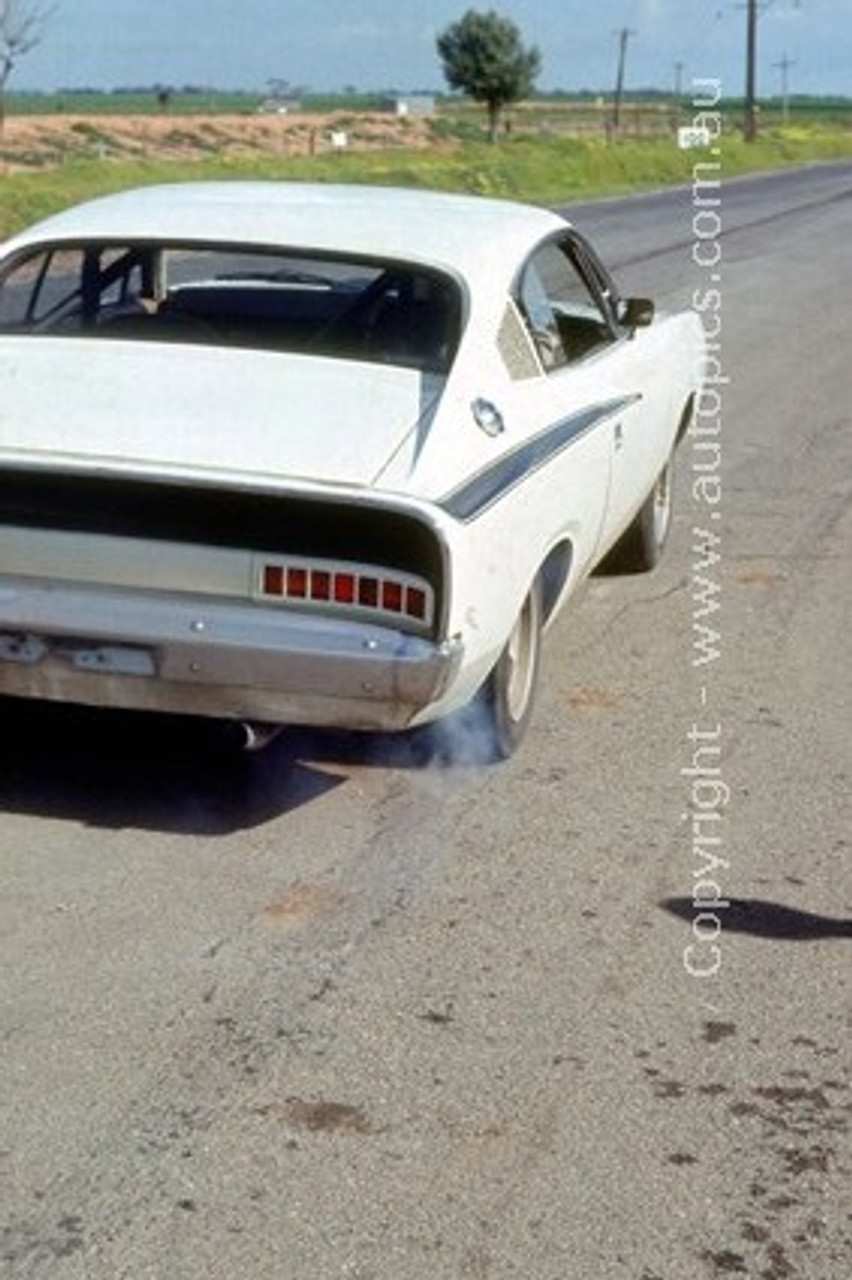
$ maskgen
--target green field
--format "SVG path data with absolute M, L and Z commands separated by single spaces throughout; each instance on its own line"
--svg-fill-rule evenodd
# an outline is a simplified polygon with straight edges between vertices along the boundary
M 578 113 L 576 104 L 541 103 L 517 114 L 521 124 L 494 146 L 483 140 L 482 113 L 470 108 L 442 110 L 431 125 L 432 144 L 415 148 L 394 146 L 381 150 L 351 150 L 338 154 L 278 156 L 259 152 L 237 157 L 217 155 L 208 138 L 204 158 L 185 160 L 108 155 L 93 144 L 110 136 L 108 119 L 92 129 L 92 154 L 44 166 L 0 168 L 0 239 L 62 207 L 98 194 L 153 182 L 222 178 L 335 181 L 398 185 L 488 194 L 548 204 L 690 182 L 695 164 L 712 158 L 706 150 L 678 151 L 672 132 L 673 117 L 657 108 L 650 121 L 668 120 L 665 129 L 644 124 L 638 134 L 608 141 L 599 129 L 570 132 L 558 127 L 562 110 Z M 729 119 L 719 143 L 721 179 L 756 170 L 852 157 L 852 120 L 831 118 L 825 112 L 784 126 L 765 126 L 757 143 L 745 145 L 735 121 Z M 122 94 L 122 115 L 130 105 Z M 177 121 L 175 131 L 192 127 Z
M 61 91 L 53 93 L 7 94 L 7 109 L 10 115 L 33 115 L 56 114 L 89 115 L 162 114 L 165 108 L 156 88 L 134 91 Z M 212 89 L 208 91 L 198 89 L 191 91 L 166 90 L 168 114 L 196 115 L 255 114 L 267 98 L 263 94 L 247 92 L 230 93 Z M 374 94 L 328 95 L 307 95 L 301 100 L 305 110 L 316 112 L 342 109 L 360 111 L 378 109 L 386 95 Z
M 7 93 L 6 106 L 10 115 L 63 113 L 84 115 L 157 114 L 164 111 L 161 93 L 166 92 L 168 114 L 254 114 L 267 99 L 265 94 L 254 92 L 225 92 L 214 89 L 152 89 L 102 91 L 68 90 L 51 93 Z M 791 115 L 800 123 L 852 127 L 852 98 L 793 95 L 790 100 Z M 394 95 L 390 90 L 366 93 L 305 93 L 298 96 L 301 108 L 308 112 L 355 111 L 377 110 Z M 594 117 L 602 102 L 602 96 L 589 92 L 580 94 L 558 93 L 535 96 L 522 109 L 543 118 L 555 113 Z M 672 103 L 670 95 L 654 91 L 624 94 L 624 109 L 628 117 L 632 111 L 670 110 Z M 481 108 L 454 95 L 436 93 L 435 98 L 439 113 L 449 117 L 482 116 Z M 760 109 L 768 125 L 780 123 L 782 113 L 779 99 L 773 98 L 762 101 Z M 726 98 L 720 106 L 732 123 L 743 111 L 740 103 Z M 611 110 L 611 103 L 604 102 L 605 110 Z M 683 97 L 682 108 L 688 109 Z

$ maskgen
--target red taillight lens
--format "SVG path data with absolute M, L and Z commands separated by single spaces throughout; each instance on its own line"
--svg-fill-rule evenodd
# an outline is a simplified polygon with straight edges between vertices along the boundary
M 287 569 L 286 578 L 286 593 L 289 599 L 303 599 L 307 597 L 307 593 L 308 575 L 306 569 L 291 567 Z
M 283 567 L 276 565 L 265 565 L 263 572 L 263 594 L 270 596 L 283 596 L 285 593 L 285 576 Z
M 355 597 L 355 579 L 354 575 L 346 573 L 337 573 L 334 578 L 334 598 L 337 603 L 344 604 L 350 604 L 354 603 Z
M 399 613 L 403 611 L 403 595 L 404 589 L 401 583 L 389 580 L 385 580 L 382 584 L 382 593 L 381 604 L 383 609 L 389 612 L 395 613 Z
M 379 583 L 377 579 L 368 577 L 360 577 L 358 587 L 358 603 L 364 607 L 373 608 L 378 607 L 379 601 Z
M 426 616 L 426 593 L 421 589 L 413 587 L 408 587 L 406 591 L 406 606 L 405 611 L 411 616 L 420 620 L 425 620 Z
M 339 569 L 327 562 L 264 562 L 260 564 L 257 577 L 261 598 L 278 600 L 283 603 L 327 606 L 330 610 L 346 608 L 364 611 L 395 620 L 397 625 L 407 620 L 422 626 L 430 626 L 433 620 L 434 599 L 431 585 L 414 575 L 365 566 Z

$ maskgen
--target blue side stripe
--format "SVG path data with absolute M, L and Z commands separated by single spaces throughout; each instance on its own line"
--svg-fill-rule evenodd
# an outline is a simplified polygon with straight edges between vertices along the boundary
M 462 521 L 470 521 L 476 518 L 551 459 L 582 437 L 602 421 L 616 414 L 642 397 L 630 394 L 586 408 L 547 428 L 537 436 L 514 449 L 444 498 L 438 505 L 450 515 Z

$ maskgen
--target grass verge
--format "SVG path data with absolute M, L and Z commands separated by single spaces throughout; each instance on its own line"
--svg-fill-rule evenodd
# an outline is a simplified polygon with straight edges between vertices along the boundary
M 359 182 L 477 193 L 552 205 L 571 201 L 689 182 L 696 162 L 711 159 L 710 152 L 678 150 L 671 139 L 620 142 L 614 145 L 597 138 L 516 137 L 494 146 L 478 142 L 416 150 L 352 151 L 336 154 L 288 157 L 254 154 L 237 159 L 210 157 L 192 162 L 150 158 L 71 159 L 53 168 L 0 173 L 0 239 L 64 207 L 104 193 L 152 183 L 212 179 L 296 180 Z M 797 127 L 769 132 L 749 146 L 733 134 L 720 143 L 720 177 L 820 161 L 852 158 L 852 131 Z

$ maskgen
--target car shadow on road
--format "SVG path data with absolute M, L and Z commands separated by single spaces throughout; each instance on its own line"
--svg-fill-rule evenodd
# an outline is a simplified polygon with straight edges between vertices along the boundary
M 213 721 L 74 707 L 0 698 L 0 811 L 76 821 L 94 827 L 113 829 L 134 828 L 190 835 L 221 836 L 268 823 L 317 800 L 346 783 L 356 768 L 410 769 L 446 764 L 441 745 L 422 732 L 389 735 L 288 728 L 260 752 L 245 752 L 238 747 L 235 729 Z
M 731 899 L 723 906 L 716 908 L 714 913 L 719 917 L 723 931 L 744 933 L 763 938 L 788 941 L 810 941 L 828 938 L 852 938 L 852 919 L 823 916 L 762 899 Z M 692 922 L 702 909 L 689 898 L 670 898 L 660 902 L 663 909 L 680 918 Z
M 6 700 L 0 701 L 0 810 L 70 820 L 101 828 L 138 828 L 182 834 L 217 836 L 260 825 L 312 802 L 347 780 L 332 768 L 316 768 L 304 761 L 304 742 L 280 739 L 260 753 L 240 752 L 232 735 L 214 722 Z

